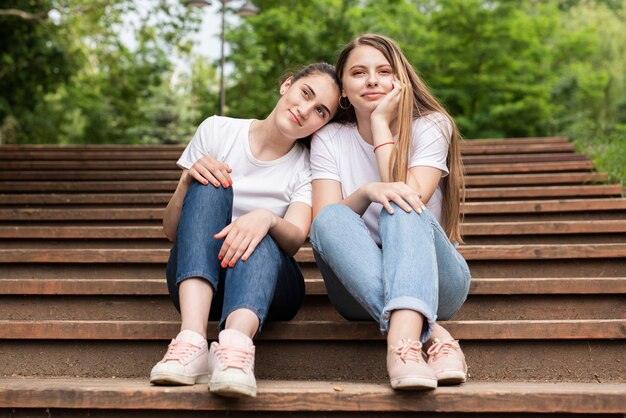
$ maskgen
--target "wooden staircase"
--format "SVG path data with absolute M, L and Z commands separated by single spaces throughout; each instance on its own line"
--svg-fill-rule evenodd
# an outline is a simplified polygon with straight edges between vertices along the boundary
M 460 249 L 469 263 L 473 278 L 468 300 L 454 319 L 443 324 L 461 341 L 470 369 L 470 382 L 458 387 L 443 387 L 427 393 L 396 393 L 389 388 L 385 367 L 385 343 L 375 323 L 345 321 L 331 307 L 309 246 L 296 255 L 305 275 L 307 290 L 305 305 L 293 322 L 266 325 L 257 343 L 258 398 L 232 401 L 210 395 L 205 385 L 190 387 L 157 387 L 148 385 L 149 372 L 179 328 L 179 317 L 168 297 L 163 273 L 170 247 L 160 227 L 162 214 L 181 172 L 174 164 L 183 148 L 179 146 L 82 146 L 78 147 L 0 146 L 0 410 L 8 416 L 82 416 L 205 416 L 209 410 L 216 416 L 414 416 L 443 412 L 447 416 L 534 416 L 538 414 L 621 416 L 626 413 L 626 206 L 621 185 L 606 184 L 607 174 L 596 172 L 586 156 L 576 153 L 566 138 L 529 138 L 521 139 L 468 141 L 463 148 L 468 187 L 463 228 L 466 242 Z M 215 323 L 209 325 L 209 338 L 216 338 Z

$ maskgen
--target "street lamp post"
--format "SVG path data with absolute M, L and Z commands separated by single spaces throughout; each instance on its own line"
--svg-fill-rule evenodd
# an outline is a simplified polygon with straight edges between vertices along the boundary
M 220 37 L 221 41 L 220 62 L 220 74 L 219 97 L 219 107 L 218 112 L 220 116 L 224 115 L 225 103 L 225 77 L 224 73 L 225 63 L 225 41 L 226 23 L 225 19 L 227 8 L 225 6 L 233 0 L 219 0 L 221 7 L 221 33 Z M 237 10 L 236 14 L 242 17 L 258 15 L 259 9 L 250 0 L 246 0 L 244 4 Z M 191 0 L 187 2 L 187 6 L 201 8 L 212 5 L 210 0 Z

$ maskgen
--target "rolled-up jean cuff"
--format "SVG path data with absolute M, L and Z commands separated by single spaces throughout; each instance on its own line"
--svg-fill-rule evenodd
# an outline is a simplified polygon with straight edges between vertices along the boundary
M 201 271 L 192 271 L 190 272 L 182 273 L 177 275 L 176 280 L 176 285 L 179 286 L 181 282 L 187 279 L 192 278 L 198 278 L 206 280 L 212 287 L 214 293 L 217 289 L 218 280 L 213 279 L 209 273 Z
M 246 309 L 252 311 L 257 317 L 259 321 L 259 325 L 257 330 L 255 334 L 252 339 L 256 338 L 261 331 L 265 318 L 262 318 L 256 307 L 246 304 L 242 304 L 233 307 L 229 312 L 222 312 L 222 318 L 218 324 L 218 328 L 220 331 L 224 329 L 226 320 L 231 313 L 239 309 Z
M 380 328 L 382 332 L 388 332 L 391 313 L 396 310 L 406 309 L 415 311 L 421 314 L 425 317 L 427 322 L 421 331 L 420 342 L 426 342 L 431 337 L 434 325 L 435 325 L 437 317 L 436 313 L 432 312 L 422 300 L 412 297 L 405 296 L 393 299 L 387 303 L 383 310 L 380 323 Z

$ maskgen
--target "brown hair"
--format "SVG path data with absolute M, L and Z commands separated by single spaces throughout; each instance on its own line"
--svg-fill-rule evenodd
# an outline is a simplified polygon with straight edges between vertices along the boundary
M 447 160 L 449 175 L 443 178 L 443 190 L 442 225 L 450 240 L 462 242 L 461 233 L 461 213 L 460 206 L 465 194 L 463 170 L 460 148 L 462 139 L 455 123 L 444 107 L 430 92 L 426 84 L 422 81 L 395 42 L 387 37 L 375 34 L 365 34 L 355 39 L 345 46 L 339 55 L 336 66 L 337 74 L 340 80 L 343 78 L 345 65 L 352 50 L 358 46 L 367 45 L 379 50 L 391 65 L 396 76 L 403 85 L 412 87 L 403 89 L 401 93 L 398 116 L 398 136 L 397 147 L 392 151 L 389 174 L 392 181 L 407 181 L 408 167 L 412 134 L 412 124 L 414 119 L 438 112 L 446 116 L 452 127 Z M 345 123 L 356 123 L 356 116 L 353 106 L 346 109 L 340 108 L 334 120 Z M 445 134 L 448 130 L 442 129 Z

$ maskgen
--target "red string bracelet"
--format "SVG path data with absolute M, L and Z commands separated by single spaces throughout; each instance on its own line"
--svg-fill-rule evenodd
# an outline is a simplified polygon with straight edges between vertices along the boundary
M 378 145 L 374 148 L 373 152 L 375 153 L 377 150 L 379 148 L 383 146 L 391 144 L 395 144 L 395 141 L 389 141 L 391 142 L 386 142 Z

